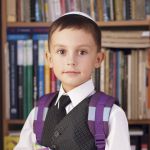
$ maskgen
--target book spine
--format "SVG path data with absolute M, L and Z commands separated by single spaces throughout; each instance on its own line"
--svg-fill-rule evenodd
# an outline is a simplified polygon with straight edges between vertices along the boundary
M 18 37 L 17 36 L 19 37 L 21 35 L 29 37 L 29 35 L 34 34 L 40 34 L 38 35 L 43 34 L 41 35 L 46 34 L 47 34 L 49 30 L 48 28 L 44 27 L 37 28 L 35 27 L 26 27 L 28 28 L 22 27 L 13 28 L 15 27 L 9 27 L 8 29 L 7 27 L 7 31 L 8 37 L 14 36 Z
M 10 118 L 13 119 L 17 119 L 18 117 L 18 108 L 17 95 L 16 91 L 17 93 L 17 58 L 16 60 L 17 56 L 17 45 L 16 41 L 9 41 L 9 56 L 10 72 Z
M 45 1 L 44 0 L 40 0 L 41 15 L 42 21 L 43 22 L 47 21 L 46 20 L 45 7 Z
M 50 93 L 50 67 L 48 62 L 46 61 L 45 60 L 44 72 L 45 78 L 44 76 L 45 82 L 44 80 L 45 84 L 45 94 Z M 48 54 L 48 40 L 45 40 L 44 42 L 45 50 L 45 54 L 47 52 Z
M 131 82 L 131 71 L 132 73 L 131 66 L 131 53 L 130 55 L 129 53 L 127 62 L 128 68 L 128 77 L 127 90 L 128 95 L 127 100 L 127 109 L 128 107 L 127 112 L 128 119 L 131 119 L 131 100 L 132 102 L 131 95 L 131 85 L 132 87 Z
M 4 139 L 4 150 L 13 150 L 14 148 L 17 144 L 19 140 L 19 136 L 14 136 L 8 135 L 10 136 L 5 136 Z
M 36 0 L 35 3 L 35 18 L 37 22 L 43 21 L 41 20 L 40 11 L 40 5 L 39 0 Z
M 33 38 L 33 97 L 34 105 L 35 105 L 38 99 L 38 40 L 34 40 Z
M 17 21 L 21 21 L 21 0 L 18 0 L 16 4 L 16 11 Z
M 36 20 L 35 13 L 35 4 L 36 0 L 30 0 L 30 7 L 31 9 L 30 14 L 31 12 L 30 16 L 31 16 L 30 20 L 33 22 L 37 21 Z
M 5 87 L 4 91 L 6 92 L 4 92 L 5 96 L 5 109 L 4 107 L 5 111 L 5 114 L 6 118 L 10 118 L 10 92 L 8 95 L 8 93 L 10 90 L 10 72 L 9 57 L 9 45 L 8 41 L 7 41 L 4 51 L 4 56 L 5 60 L 4 58 L 4 64 L 3 64 L 5 67 L 4 71 L 5 73 L 5 85 L 4 89 Z
M 61 12 L 62 16 L 65 12 L 66 14 L 66 9 L 65 0 L 60 0 Z
M 122 105 L 125 112 L 127 113 L 127 93 L 128 95 L 127 90 L 127 81 L 128 83 L 127 79 L 128 80 L 127 76 L 128 74 L 128 70 L 127 59 L 128 55 L 126 54 L 124 54 L 124 60 L 123 73 L 124 78 L 123 83 L 122 99 Z
M 38 87 L 39 97 L 43 96 L 44 94 L 44 62 L 45 64 L 44 59 L 44 40 L 39 40 L 38 43 L 39 50 L 38 51 Z
M 100 68 L 96 68 L 98 69 L 95 69 L 95 79 L 96 83 L 95 81 L 95 87 L 96 91 L 100 91 Z
M 28 115 L 27 108 L 28 107 L 27 100 L 28 96 L 27 98 L 27 43 L 28 42 L 24 41 L 24 50 L 23 48 L 24 52 L 23 65 L 23 118 L 26 119 Z
M 147 49 L 146 52 L 147 56 L 146 54 L 146 99 L 147 99 L 146 103 L 147 117 L 148 118 L 150 118 L 149 115 L 150 117 L 150 91 L 149 93 L 150 89 L 150 49 Z
M 51 76 L 51 92 L 55 92 L 56 90 L 56 79 L 55 75 L 53 71 L 53 69 L 50 70 Z
M 117 70 L 116 76 L 116 80 L 117 78 L 116 83 L 116 95 L 119 101 L 119 102 L 121 106 L 121 86 L 120 88 L 121 82 L 120 69 L 120 65 L 121 61 L 120 58 L 120 54 L 121 54 L 119 50 L 115 53 L 117 53 L 117 68 L 116 72 Z
M 145 8 L 146 18 L 149 19 L 150 19 L 150 0 L 146 0 L 145 3 Z
M 56 91 L 59 91 L 61 83 L 61 81 L 57 79 L 56 82 Z
M 7 0 L 7 21 L 10 22 L 15 22 L 17 19 L 17 17 L 16 14 L 17 16 L 16 11 L 16 0 Z
M 116 97 L 117 97 L 116 92 L 116 80 L 118 79 L 116 79 L 117 65 L 117 60 L 116 53 L 114 50 L 113 55 L 113 96 Z
M 27 115 L 28 115 L 33 107 L 33 49 L 32 51 L 33 44 L 31 39 L 30 39 L 26 41 L 27 46 L 26 49 L 27 53 L 26 51 L 27 55 Z
M 103 15 L 104 21 L 109 21 L 109 17 L 107 9 L 107 5 L 106 0 L 103 0 L 103 7 L 102 5 L 103 9 Z
M 30 21 L 31 15 L 30 17 L 31 12 L 29 11 L 31 11 L 30 6 L 30 0 L 25 0 L 24 3 L 24 9 L 23 7 L 24 15 L 24 21 L 26 22 L 30 22 Z
M 126 11 L 126 16 L 125 14 L 126 18 L 124 19 L 129 20 L 131 19 L 131 5 L 130 0 L 126 0 L 126 5 L 125 9 L 126 7 L 125 13 Z
M 17 43 L 17 66 L 18 70 L 17 68 L 18 78 L 18 87 L 17 85 L 18 90 L 17 91 L 18 97 L 19 113 L 18 111 L 19 115 L 19 118 L 22 119 L 23 117 L 23 61 L 24 49 L 23 51 L 24 45 L 24 41 L 22 40 L 18 40 Z
M 105 88 L 105 63 L 104 60 L 101 64 L 100 71 L 100 90 L 104 92 Z M 103 47 L 101 51 L 104 53 L 105 53 L 105 49 Z
M 45 20 L 47 23 L 49 21 L 48 18 L 49 20 L 48 15 L 49 17 L 48 10 L 48 0 L 44 0 L 44 8 Z
M 109 63 L 109 86 L 108 87 L 110 96 L 111 95 L 113 95 L 113 70 L 114 66 L 113 61 L 113 52 L 110 48 L 109 52 L 110 50 Z
M 115 6 L 115 19 L 119 21 L 122 20 L 123 20 L 123 0 L 114 0 Z

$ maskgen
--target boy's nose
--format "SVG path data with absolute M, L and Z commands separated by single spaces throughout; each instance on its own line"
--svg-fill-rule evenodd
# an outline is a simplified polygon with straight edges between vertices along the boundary
M 67 65 L 73 65 L 73 67 L 76 63 L 76 60 L 74 59 L 76 59 L 74 55 L 69 55 L 67 59 Z
M 68 60 L 67 63 L 67 65 L 73 65 L 74 67 L 75 63 L 73 60 Z

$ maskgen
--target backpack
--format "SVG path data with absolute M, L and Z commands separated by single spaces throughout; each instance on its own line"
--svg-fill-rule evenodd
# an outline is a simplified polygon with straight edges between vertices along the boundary
M 92 134 L 93 135 L 95 140 L 95 144 L 97 148 L 97 150 L 105 150 L 105 142 L 107 137 L 109 133 L 109 130 L 108 123 L 111 110 L 112 107 L 115 102 L 115 98 L 112 97 L 102 92 L 96 92 L 95 94 L 91 96 L 91 99 L 89 103 L 88 116 L 88 123 L 89 129 Z M 35 117 L 33 125 L 33 130 L 36 136 L 37 143 L 40 143 L 45 119 L 48 111 L 48 107 L 51 103 L 56 94 L 58 94 L 58 92 L 54 92 L 56 93 L 52 93 L 42 96 L 39 100 L 36 107 L 35 108 Z M 44 149 L 39 149 L 42 150 L 48 150 L 48 148 L 42 148 Z

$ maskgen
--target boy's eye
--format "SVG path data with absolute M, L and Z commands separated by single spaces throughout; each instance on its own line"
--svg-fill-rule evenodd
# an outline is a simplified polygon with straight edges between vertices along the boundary
M 60 49 L 56 52 L 59 54 L 65 54 L 65 50 L 64 49 Z
M 80 50 L 79 53 L 80 55 L 84 55 L 88 53 L 87 52 L 86 50 Z

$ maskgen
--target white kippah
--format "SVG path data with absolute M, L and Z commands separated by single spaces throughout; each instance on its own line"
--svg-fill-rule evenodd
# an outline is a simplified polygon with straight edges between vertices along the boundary
M 70 11 L 72 12 L 68 12 L 62 15 L 63 16 L 75 14 L 76 15 L 80 15 L 85 17 L 95 22 L 94 19 L 87 14 L 83 12 L 77 11 Z

